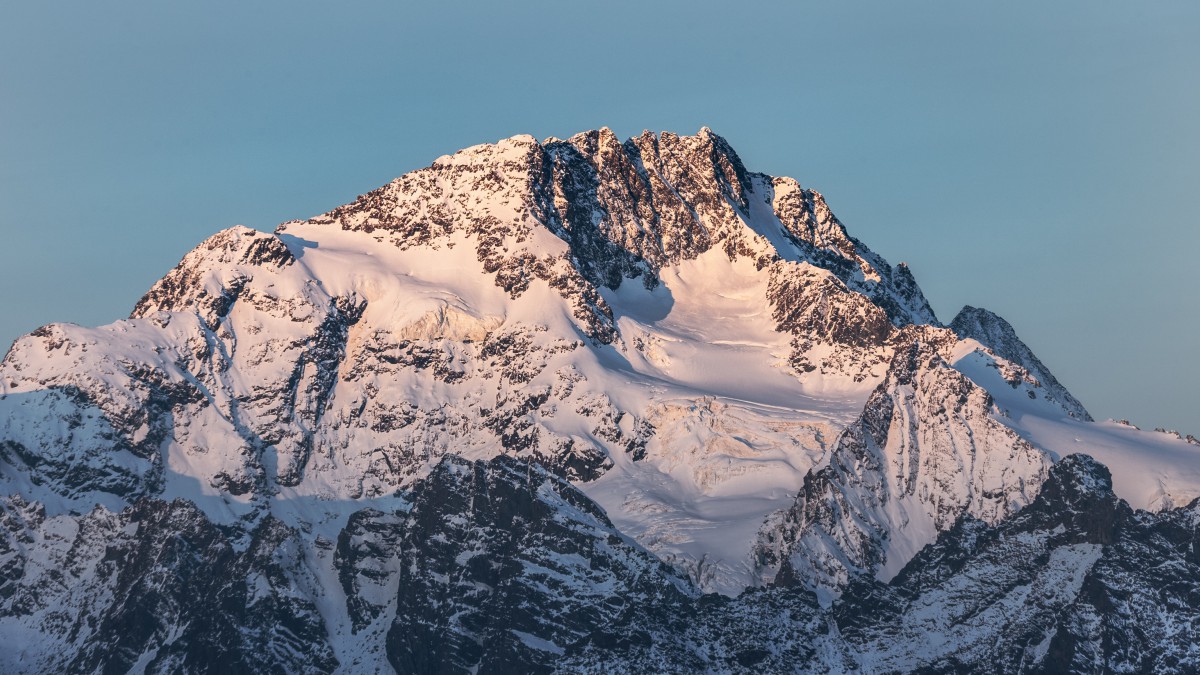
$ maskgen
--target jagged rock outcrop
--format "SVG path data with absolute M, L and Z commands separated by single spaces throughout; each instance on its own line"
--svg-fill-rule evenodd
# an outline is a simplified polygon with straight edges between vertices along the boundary
M 789 364 L 799 372 L 839 373 L 851 376 L 855 382 L 878 377 L 883 370 L 891 353 L 889 341 L 895 330 L 885 310 L 863 295 L 852 291 L 833 273 L 806 263 L 777 262 L 770 269 L 769 295 L 777 330 L 793 335 Z
M 937 322 L 906 266 L 895 268 L 848 235 L 818 193 L 803 189 L 794 181 L 748 172 L 728 143 L 705 127 L 694 137 L 646 132 L 623 143 L 606 127 L 564 140 L 550 139 L 541 144 L 529 136 L 517 136 L 494 145 L 475 146 L 440 160 L 309 222 L 371 233 L 400 247 L 436 246 L 460 236 L 473 244 L 478 257 L 499 287 L 520 296 L 530 279 L 543 278 L 567 297 L 595 339 L 612 340 L 611 311 L 595 292 L 600 287 L 615 288 L 628 278 L 641 278 L 648 288 L 658 284 L 657 271 L 719 247 L 728 257 L 748 256 L 761 267 L 782 256 L 804 259 L 832 271 L 847 284 L 878 302 L 896 324 Z M 568 244 L 561 256 L 546 256 L 532 245 L 541 231 L 548 231 Z M 785 237 L 796 249 L 783 251 L 775 243 Z M 587 288 L 580 286 L 574 275 L 586 280 Z

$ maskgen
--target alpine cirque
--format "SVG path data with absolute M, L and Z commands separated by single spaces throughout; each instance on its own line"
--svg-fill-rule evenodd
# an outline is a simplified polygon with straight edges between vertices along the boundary
M 706 128 L 694 136 L 646 133 L 621 143 L 608 128 L 542 142 L 523 135 L 448 155 L 330 212 L 265 233 L 234 226 L 201 243 L 138 300 L 129 318 L 96 329 L 54 323 L 17 340 L 0 365 L 0 639 L 2 672 L 1156 672 L 1200 672 L 1200 449 L 1193 439 L 1093 419 L 1000 316 L 972 307 L 941 323 L 905 264 L 892 265 L 847 233 L 819 193 L 792 180 L 748 171 L 726 141 Z

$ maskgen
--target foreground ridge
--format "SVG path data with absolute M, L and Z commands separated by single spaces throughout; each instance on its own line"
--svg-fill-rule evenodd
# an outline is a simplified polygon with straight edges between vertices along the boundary
M 1200 650 L 1188 639 L 1199 625 L 1200 562 L 1193 549 L 1200 532 L 1200 503 L 1158 514 L 1133 510 L 1112 494 L 1108 470 L 1087 456 L 1073 455 L 1054 465 L 1040 495 L 1021 513 L 993 527 L 965 515 L 887 583 L 860 576 L 828 610 L 808 591 L 788 585 L 748 591 L 736 598 L 698 594 L 690 582 L 619 533 L 582 493 L 539 467 L 507 457 L 473 463 L 447 457 L 393 509 L 356 511 L 336 542 L 318 540 L 318 557 L 330 559 L 350 604 L 350 623 L 329 627 L 306 595 L 316 580 L 294 576 L 304 567 L 300 533 L 272 521 L 260 524 L 249 542 L 232 541 L 188 503 L 143 500 L 120 513 L 50 518 L 39 508 L 12 498 L 2 505 L 6 569 L 25 569 L 21 585 L 9 587 L 13 607 L 36 607 L 40 595 L 83 611 L 44 638 L 60 648 L 46 653 L 17 652 L 8 669 L 86 671 L 131 668 L 141 654 L 153 653 L 148 671 L 261 668 L 324 673 L 340 667 L 332 655 L 357 642 L 362 651 L 342 668 L 388 668 L 401 672 L 550 671 L 683 672 L 712 669 L 740 672 L 835 670 L 1015 672 L 1190 672 L 1200 665 Z M 56 579 L 54 564 L 69 576 Z M 139 621 L 148 629 L 128 631 Z

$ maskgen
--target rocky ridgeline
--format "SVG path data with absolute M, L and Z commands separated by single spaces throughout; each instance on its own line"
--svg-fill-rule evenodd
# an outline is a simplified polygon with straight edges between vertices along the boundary
M 544 279 L 575 304 L 577 315 L 594 339 L 607 342 L 614 338 L 611 311 L 595 291 L 601 287 L 616 288 L 627 279 L 639 279 L 649 288 L 658 284 L 657 271 L 717 248 L 730 257 L 752 257 L 761 268 L 789 253 L 773 250 L 771 237 L 783 236 L 795 245 L 800 258 L 829 271 L 883 308 L 895 324 L 936 323 L 936 317 L 905 266 L 895 268 L 849 236 L 817 192 L 801 188 L 794 180 L 750 173 L 727 142 L 706 128 L 692 137 L 647 132 L 622 143 L 607 127 L 562 140 L 550 139 L 541 144 L 527 135 L 464 150 L 396 180 L 310 222 L 369 233 L 403 248 L 440 244 L 459 232 L 472 242 L 479 260 L 502 289 L 519 296 L 533 279 Z M 543 254 L 528 245 L 535 232 L 544 228 L 568 244 L 559 256 Z M 760 213 L 772 214 L 783 227 L 777 232 L 756 232 Z
M 1046 389 L 1049 395 L 1061 403 L 1072 416 L 1089 421 L 1093 420 L 1082 404 L 1062 386 L 1049 370 L 1017 335 L 1011 324 L 997 315 L 985 309 L 966 306 L 955 317 L 950 326 L 960 337 L 978 340 L 996 355 L 1011 362 L 1019 364 Z

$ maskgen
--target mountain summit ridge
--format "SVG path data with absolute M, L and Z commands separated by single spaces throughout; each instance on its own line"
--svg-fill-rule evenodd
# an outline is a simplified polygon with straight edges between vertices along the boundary
M 893 283 L 894 268 L 849 235 L 817 192 L 801 188 L 794 180 L 749 172 L 729 143 L 706 127 L 696 136 L 646 132 L 622 143 L 607 127 L 540 144 L 530 136 L 517 136 L 492 144 L 478 145 L 441 158 L 427 168 L 410 173 L 339 208 L 305 222 L 338 226 L 346 230 L 384 233 L 400 248 L 438 241 L 458 228 L 476 236 L 476 252 L 506 290 L 520 292 L 511 278 L 519 271 L 525 279 L 547 274 L 535 256 L 520 247 L 539 225 L 569 244 L 572 261 L 582 277 L 595 286 L 618 287 L 624 279 L 643 277 L 652 286 L 658 270 L 720 247 L 728 256 L 751 256 L 761 268 L 776 257 L 808 261 L 831 269 L 847 284 L 876 300 L 896 323 L 937 323 L 936 318 L 905 267 Z M 766 210 L 784 224 L 783 232 L 759 232 L 742 227 Z M 482 188 L 500 201 L 478 202 L 470 196 Z M 796 248 L 790 251 L 779 237 L 786 237 Z M 290 222 L 276 231 L 287 232 Z

